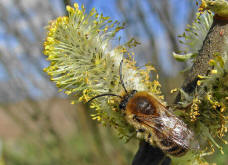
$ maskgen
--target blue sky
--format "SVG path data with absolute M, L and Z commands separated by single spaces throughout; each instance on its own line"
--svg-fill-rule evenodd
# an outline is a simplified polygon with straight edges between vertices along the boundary
M 12 35 L 8 34 L 6 27 L 1 21 L 0 24 L 0 48 L 8 49 L 19 58 L 22 62 L 26 71 L 32 72 L 36 75 L 38 80 L 40 78 L 37 71 L 35 69 L 28 61 L 25 57 L 25 52 L 21 51 L 17 48 L 21 43 Z M 74 0 L 81 5 L 84 4 L 88 12 L 94 7 L 95 7 L 98 12 L 104 14 L 104 16 L 110 16 L 112 20 L 117 20 L 123 23 L 123 18 L 120 11 L 116 5 L 116 0 Z M 163 27 L 158 22 L 158 18 L 152 17 L 148 14 L 147 20 L 155 32 L 156 30 L 155 37 L 157 38 L 157 42 L 160 44 L 159 49 L 161 53 L 160 56 L 160 65 L 166 70 L 168 74 L 172 70 L 172 66 L 167 59 L 171 59 L 171 55 L 167 53 L 168 49 L 165 40 L 166 40 Z M 187 3 L 189 3 L 189 0 L 169 0 L 173 2 L 172 3 L 171 9 L 177 13 L 175 16 L 175 21 L 178 26 L 175 27 L 180 35 L 184 30 L 185 26 L 187 22 L 186 17 L 187 19 L 188 8 Z M 34 42 L 34 37 L 30 29 L 26 26 L 26 22 L 23 20 L 23 16 L 16 10 L 14 5 L 11 1 L 7 1 L 7 3 L 4 3 L 9 12 L 8 15 L 9 22 L 17 22 L 21 21 L 20 30 L 27 37 L 31 43 Z M 148 44 L 148 40 L 147 35 L 143 32 L 138 24 L 133 22 L 133 26 L 131 25 L 126 25 L 126 28 L 137 28 L 130 35 L 135 38 L 144 45 Z M 65 14 L 65 10 L 61 0 L 48 0 L 52 4 L 53 10 L 56 10 L 57 15 L 61 16 Z M 0 81 L 8 81 L 9 77 L 7 76 L 7 72 L 4 68 L 0 62 Z M 149 9 L 144 0 L 138 1 L 143 8 L 144 13 L 149 13 Z M 37 16 L 33 8 L 28 7 L 27 11 L 32 18 Z M 40 93 L 33 87 L 28 80 L 28 88 L 36 95 Z M 135 2 L 137 1 L 131 0 L 132 8 L 129 14 L 134 14 Z M 124 31 L 121 31 L 118 36 L 122 36 L 123 42 L 127 40 Z M 46 61 L 40 62 L 41 67 L 45 67 L 48 63 Z M 44 25 L 40 25 L 40 32 L 45 33 Z M 42 49 L 42 43 L 34 43 L 41 47 L 37 49 Z M 18 73 L 18 77 L 25 75 Z M 32 4 L 32 1 L 29 1 L 30 5 Z M 24 78 L 26 82 L 27 81 L 25 76 Z M 48 12 L 47 15 L 48 18 Z

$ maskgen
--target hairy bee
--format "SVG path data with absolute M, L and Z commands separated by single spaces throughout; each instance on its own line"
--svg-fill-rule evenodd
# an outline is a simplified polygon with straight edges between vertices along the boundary
M 188 129 L 186 124 L 181 120 L 174 115 L 161 101 L 151 94 L 147 92 L 143 91 L 139 92 L 135 90 L 128 92 L 125 87 L 123 81 L 121 72 L 122 66 L 123 61 L 121 61 L 120 66 L 120 80 L 123 87 L 125 91 L 125 95 L 121 96 L 114 94 L 104 94 L 96 96 L 88 101 L 89 102 L 96 98 L 104 96 L 116 96 L 121 98 L 120 102 L 119 107 L 124 112 L 127 122 L 135 128 L 137 133 L 137 137 L 144 139 L 152 145 L 156 145 L 162 150 L 166 153 L 175 156 L 181 156 L 185 154 L 189 149 L 198 149 L 198 144 L 194 138 L 194 133 L 189 129 Z
M 120 104 L 120 108 L 124 110 L 126 114 L 126 120 L 135 128 L 137 132 L 137 136 L 143 138 L 151 144 L 155 144 L 166 153 L 175 156 L 181 156 L 185 154 L 190 148 L 197 148 L 198 146 L 195 141 L 193 132 L 187 128 L 187 125 L 183 121 L 178 118 L 168 109 L 154 96 L 146 92 L 138 92 L 134 90 L 128 94 L 124 96 Z

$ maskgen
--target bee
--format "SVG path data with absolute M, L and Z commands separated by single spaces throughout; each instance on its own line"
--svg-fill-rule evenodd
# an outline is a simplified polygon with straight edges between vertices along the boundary
M 155 96 L 145 91 L 139 91 L 135 90 L 127 91 L 124 84 L 122 76 L 122 67 L 123 59 L 120 64 L 120 81 L 125 92 L 126 93 L 122 96 L 110 93 L 98 95 L 94 97 L 87 102 L 89 102 L 99 97 L 108 96 L 118 96 L 121 100 L 119 105 L 119 109 L 122 110 L 128 123 L 135 128 L 138 138 L 142 138 L 151 145 L 155 145 L 159 147 L 163 152 L 173 156 L 179 157 L 184 155 L 189 149 L 198 149 L 199 146 L 194 137 L 194 133 L 189 129 L 185 123 L 174 115 L 172 111 L 168 108 Z

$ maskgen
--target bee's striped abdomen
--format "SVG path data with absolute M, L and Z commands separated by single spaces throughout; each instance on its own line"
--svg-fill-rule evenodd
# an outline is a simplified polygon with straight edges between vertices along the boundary
M 158 140 L 157 143 L 157 144 L 164 152 L 173 156 L 181 156 L 185 154 L 188 150 L 188 149 L 183 147 L 183 146 L 177 144 L 171 140 L 167 139 L 160 139 L 162 140 Z

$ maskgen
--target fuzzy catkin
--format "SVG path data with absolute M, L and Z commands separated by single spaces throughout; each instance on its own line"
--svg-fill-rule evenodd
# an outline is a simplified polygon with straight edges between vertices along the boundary
M 121 60 L 123 60 L 122 76 L 126 87 L 128 91 L 135 89 L 141 91 L 146 91 L 160 96 L 160 85 L 155 75 L 154 81 L 150 81 L 151 77 L 151 71 L 155 71 L 155 68 L 149 65 L 144 69 L 140 69 L 135 66 L 133 54 L 130 50 L 130 48 L 135 46 L 139 43 L 133 39 L 126 43 L 113 48 L 112 42 L 117 32 L 125 27 L 116 21 L 114 22 L 109 18 L 97 13 L 95 9 L 92 9 L 87 15 L 84 6 L 80 10 L 78 4 L 74 4 L 74 8 L 67 6 L 69 17 L 60 17 L 49 23 L 46 41 L 44 43 L 44 54 L 48 57 L 47 59 L 50 63 L 49 67 L 44 69 L 55 83 L 57 87 L 64 91 L 68 95 L 74 96 L 73 97 L 72 105 L 76 102 L 85 102 L 97 95 L 108 93 L 122 95 L 124 91 L 120 81 L 119 69 Z M 103 124 L 111 126 L 117 130 L 119 136 L 127 140 L 134 134 L 134 131 L 125 120 L 122 113 L 118 110 L 118 105 L 121 99 L 113 97 L 102 97 L 94 100 L 90 103 L 90 107 L 94 110 L 92 115 L 92 119 L 97 120 Z

